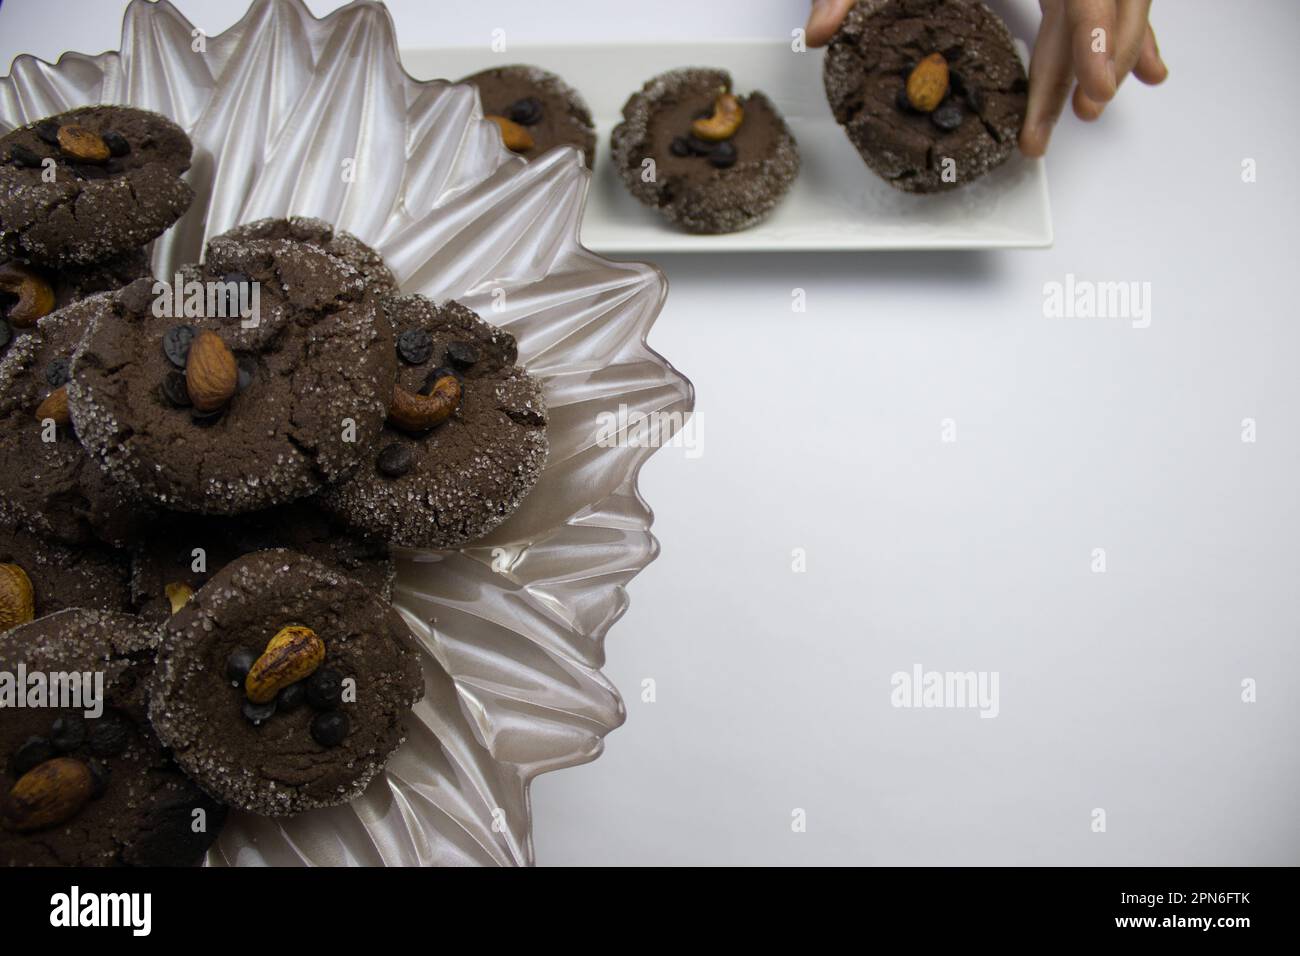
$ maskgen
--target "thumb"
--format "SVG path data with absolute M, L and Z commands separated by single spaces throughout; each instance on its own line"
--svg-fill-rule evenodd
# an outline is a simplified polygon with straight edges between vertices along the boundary
M 812 10 L 805 30 L 807 44 L 811 47 L 818 47 L 826 45 L 840 25 L 849 10 L 854 4 L 856 0 L 814 0 Z

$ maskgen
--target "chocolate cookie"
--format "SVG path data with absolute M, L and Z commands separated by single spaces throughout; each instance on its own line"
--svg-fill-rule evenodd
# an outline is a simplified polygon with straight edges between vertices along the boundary
M 22 587 L 23 578 L 32 592 L 31 617 L 36 618 L 69 608 L 80 608 L 109 611 L 126 611 L 130 609 L 129 569 L 125 556 L 105 547 L 88 544 L 73 548 L 59 545 L 11 524 L 0 524 L 0 564 L 17 566 L 23 573 L 18 576 L 11 567 L 1 579 L 4 587 Z M 0 600 L 0 629 L 26 621 L 28 615 L 12 613 L 13 603 Z
M 101 293 L 41 318 L 31 333 L 17 338 L 0 361 L 0 521 L 20 524 L 36 532 L 75 545 L 96 536 L 114 545 L 122 545 L 148 509 L 132 503 L 84 450 L 74 434 L 67 416 L 66 388 L 73 354 L 95 315 L 109 307 L 109 294 Z
M 41 265 L 55 267 L 98 262 L 128 252 L 153 240 L 185 213 L 194 195 L 189 185 L 180 178 L 190 165 L 191 143 L 181 128 L 159 114 L 122 106 L 91 106 L 60 114 L 14 130 L 0 138 L 0 252 Z
M 374 293 L 398 294 L 397 281 L 378 253 L 351 233 L 336 229 L 324 220 L 306 217 L 263 219 L 241 225 L 222 234 L 218 239 L 280 239 L 307 243 L 342 260 L 360 273 Z
M 147 718 L 147 688 L 152 673 L 156 634 L 132 616 L 70 608 L 0 635 L 0 670 L 16 677 L 7 697 L 0 691 L 4 717 L 0 722 L 0 866 L 196 866 L 219 833 L 227 811 L 180 773 L 152 731 Z M 31 675 L 42 674 L 52 688 L 55 675 L 81 675 L 77 695 L 35 697 Z M 16 680 L 20 672 L 28 676 L 24 684 Z
M 111 308 L 102 309 L 75 356 L 68 396 L 72 421 L 83 444 L 117 483 L 171 510 L 229 514 L 251 511 L 303 497 L 350 474 L 369 453 L 381 429 L 396 372 L 391 327 L 360 274 L 342 261 L 307 244 L 283 240 L 213 240 L 204 266 L 182 270 L 181 283 L 190 290 L 244 289 L 261 300 L 256 318 L 216 318 L 206 305 L 202 315 L 178 317 L 156 299 L 148 282 L 137 282 L 111 297 Z
M 53 311 L 97 293 L 116 290 L 135 280 L 150 275 L 149 259 L 142 247 L 101 262 L 83 266 L 67 266 L 54 270 L 43 269 L 14 260 L 0 261 L 0 355 L 16 335 L 32 328 L 38 320 Z
M 784 197 L 799 172 L 800 162 L 796 142 L 775 106 L 759 91 L 744 97 L 733 95 L 731 76 L 723 70 L 679 68 L 648 81 L 623 107 L 623 119 L 610 136 L 615 164 L 627 188 L 640 202 L 655 209 L 687 232 L 713 234 L 741 231 L 762 221 Z M 647 175 L 647 159 L 654 160 L 653 176 Z
M 510 65 L 488 69 L 456 81 L 478 87 L 484 115 L 504 118 L 526 130 L 531 146 L 513 150 L 529 160 L 557 146 L 572 146 L 583 152 L 587 168 L 594 168 L 596 143 L 595 128 L 589 108 L 581 95 L 555 74 L 530 65 Z
M 401 617 L 353 579 L 293 551 L 273 550 L 251 554 L 224 567 L 162 629 L 162 646 L 150 714 L 160 738 L 172 748 L 179 764 L 207 790 L 236 806 L 266 815 L 281 816 L 346 802 L 358 796 L 403 739 L 403 721 L 424 690 L 417 656 Z
M 133 550 L 131 562 L 131 597 L 139 615 L 146 620 L 161 622 L 173 613 L 169 586 L 180 585 L 197 592 L 221 567 L 246 554 L 273 548 L 287 548 L 306 555 L 359 581 L 369 593 L 390 602 L 395 571 L 385 540 L 359 536 L 348 531 L 308 500 L 240 516 L 177 516 L 142 537 Z M 184 591 L 176 595 L 184 601 Z
M 325 491 L 319 501 L 358 530 L 410 547 L 451 548 L 483 536 L 513 513 L 540 476 L 546 456 L 546 407 L 539 382 L 517 365 L 516 343 L 512 335 L 481 320 L 474 312 L 453 301 L 441 307 L 416 294 L 387 301 L 401 362 L 393 408 L 370 460 L 348 480 Z M 440 402 L 450 414 L 438 423 L 419 419 L 418 411 Z
M 972 0 L 859 0 L 831 41 L 824 62 L 824 83 L 830 107 L 869 167 L 893 186 L 906 192 L 929 193 L 956 188 L 972 181 L 1004 162 L 1014 152 L 1027 104 L 1027 77 L 1006 25 L 982 3 Z

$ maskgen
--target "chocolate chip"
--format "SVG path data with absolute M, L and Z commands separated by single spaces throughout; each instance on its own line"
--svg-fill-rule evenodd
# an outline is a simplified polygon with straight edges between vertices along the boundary
M 693 118 L 696 120 L 710 119 L 714 113 L 714 109 L 712 105 L 697 112 Z
M 678 136 L 674 138 L 671 144 L 670 149 L 673 155 L 680 157 L 686 157 L 692 154 L 692 149 L 685 137 Z
M 310 732 L 313 739 L 323 747 L 337 747 L 345 740 L 349 730 L 349 721 L 344 713 L 337 711 L 319 714 L 315 717 L 310 726 Z
M 42 158 L 37 154 L 21 144 L 13 144 L 10 149 L 9 161 L 17 166 L 29 168 L 39 168 L 42 163 Z
M 261 704 L 245 699 L 241 708 L 243 716 L 255 726 L 259 726 L 273 716 L 276 711 L 276 703 L 274 699 L 266 703 Z
M 515 102 L 507 109 L 507 115 L 510 120 L 520 125 L 527 126 L 535 125 L 541 121 L 543 114 L 543 105 L 537 97 L 524 97 Z
M 85 722 L 82 718 L 75 716 L 61 717 L 54 720 L 51 727 L 50 741 L 55 750 L 61 753 L 68 753 L 80 747 L 85 741 L 87 736 Z
M 115 157 L 119 157 L 127 155 L 131 152 L 131 146 L 129 142 L 123 135 L 116 131 L 110 130 L 100 134 L 102 139 L 109 150 L 111 155 Z
M 318 710 L 332 710 L 340 705 L 342 692 L 342 675 L 337 671 L 330 668 L 320 667 L 305 681 L 307 698 L 312 707 Z
M 57 357 L 50 362 L 45 371 L 46 382 L 53 388 L 57 388 L 67 383 L 70 377 L 70 363 L 67 357 Z
M 968 86 L 965 92 L 965 96 L 968 104 L 975 113 L 980 114 L 984 113 L 984 95 L 978 87 Z
M 691 134 L 685 137 L 685 141 L 692 154 L 698 156 L 707 156 L 713 151 L 713 144 L 701 139 L 693 134 Z
M 459 382 L 459 376 L 451 369 L 441 366 L 432 370 L 428 375 L 418 391 L 418 395 L 427 396 L 431 394 L 436 384 L 439 380 L 448 376 L 455 376 Z
M 206 428 L 216 424 L 224 415 L 226 409 L 224 406 L 211 412 L 201 412 L 195 409 L 191 413 L 191 423 L 197 427 Z
M 257 655 L 251 650 L 246 648 L 238 648 L 228 656 L 225 667 L 225 675 L 231 682 L 233 686 L 239 686 L 243 684 L 248 673 L 257 659 Z
M 188 391 L 186 376 L 181 371 L 171 370 L 164 377 L 161 388 L 162 396 L 173 406 L 179 408 L 187 408 L 192 404 Z
M 170 362 L 179 369 L 185 368 L 190 346 L 198 331 L 191 325 L 178 325 L 170 328 L 164 333 L 162 341 L 164 353 Z
M 414 450 L 408 443 L 392 443 L 384 448 L 379 455 L 376 463 L 379 474 L 391 478 L 400 478 L 409 472 L 414 462 Z
M 125 719 L 113 714 L 105 714 L 93 720 L 89 731 L 89 747 L 96 756 L 107 757 L 118 755 L 126 749 L 130 738 L 130 731 Z
M 52 121 L 46 120 L 37 124 L 34 128 L 35 135 L 48 145 L 56 147 L 59 145 L 58 140 L 58 133 L 59 125 Z
M 953 132 L 961 126 L 964 116 L 962 109 L 957 101 L 952 100 L 943 104 L 930 114 L 930 120 L 935 127 L 944 132 Z
M 33 736 L 26 739 L 15 751 L 10 760 L 10 768 L 14 776 L 21 776 L 42 763 L 54 757 L 56 753 L 50 741 L 46 738 L 38 736 Z
M 723 141 L 716 144 L 711 151 L 708 158 L 711 164 L 717 168 L 728 168 L 734 165 L 739 157 L 734 145 L 729 141 Z
M 102 762 L 90 759 L 87 763 L 92 779 L 92 798 L 97 798 L 103 795 L 108 786 L 110 773 L 109 769 Z
M 403 361 L 412 365 L 421 365 L 428 361 L 432 351 L 432 339 L 429 333 L 422 329 L 412 329 L 399 334 L 397 341 L 397 351 Z
M 277 712 L 289 713 L 300 708 L 307 700 L 305 681 L 298 681 L 281 689 L 275 700 L 275 705 Z
M 238 360 L 237 392 L 243 392 L 251 385 L 255 368 L 255 363 L 253 359 L 246 357 Z
M 905 113 L 913 113 L 914 111 L 907 93 L 905 84 L 904 86 L 900 86 L 896 95 L 895 104 L 896 108 Z
M 450 344 L 446 351 L 446 358 L 451 365 L 458 368 L 467 368 L 479 362 L 480 354 L 478 347 L 473 342 L 458 341 Z

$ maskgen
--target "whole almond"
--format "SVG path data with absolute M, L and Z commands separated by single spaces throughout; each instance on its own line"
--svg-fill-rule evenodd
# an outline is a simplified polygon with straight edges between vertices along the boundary
M 201 412 L 213 412 L 224 406 L 236 392 L 238 380 L 238 367 L 235 357 L 220 335 L 210 330 L 204 330 L 199 332 L 190 347 L 186 362 L 186 381 L 188 393 L 194 408 Z
M 85 127 L 74 125 L 66 125 L 58 127 L 57 138 L 61 150 L 70 157 L 81 162 L 95 164 L 107 162 L 111 155 L 110 148 L 99 134 Z
M 59 426 L 66 426 L 70 421 L 70 417 L 66 384 L 51 392 L 38 406 L 35 413 L 36 420 L 43 421 L 50 418 Z
M 305 678 L 314 672 L 325 659 L 325 646 L 319 637 L 308 627 L 292 625 L 283 628 L 270 640 L 261 656 L 255 662 L 245 678 L 245 692 L 249 700 L 255 703 L 266 703 L 274 699 L 281 689 Z
M 89 766 L 80 760 L 59 756 L 40 764 L 19 778 L 10 791 L 4 809 L 4 822 L 10 829 L 20 832 L 30 832 L 61 824 L 75 816 L 95 792 L 94 779 Z
M 34 593 L 30 579 L 22 567 L 12 563 L 2 563 L 0 567 L 0 632 L 30 621 L 34 619 Z
M 936 109 L 942 102 L 949 88 L 949 67 L 942 54 L 935 52 L 922 59 L 914 68 L 908 78 L 906 87 L 907 98 L 912 107 L 921 112 L 929 113 Z

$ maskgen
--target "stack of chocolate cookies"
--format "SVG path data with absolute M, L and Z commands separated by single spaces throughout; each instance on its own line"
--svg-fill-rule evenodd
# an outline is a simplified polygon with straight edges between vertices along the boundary
M 390 546 L 454 549 L 491 531 L 513 512 L 536 482 L 545 463 L 547 410 L 539 382 L 518 365 L 515 339 L 459 304 L 403 294 L 380 256 L 361 241 L 316 219 L 276 219 L 246 224 L 208 242 L 202 261 L 154 280 L 145 246 L 185 213 L 193 194 L 183 179 L 192 149 L 183 131 L 161 116 L 124 107 L 96 106 L 49 118 L 0 137 L 0 423 L 0 706 L 22 716 L 0 721 L 0 863 L 194 864 L 216 837 L 228 806 L 277 817 L 346 802 L 358 796 L 404 738 L 404 719 L 425 689 L 413 640 L 390 603 L 394 576 Z M 80 675 L 76 697 L 32 690 L 57 686 L 53 672 Z

